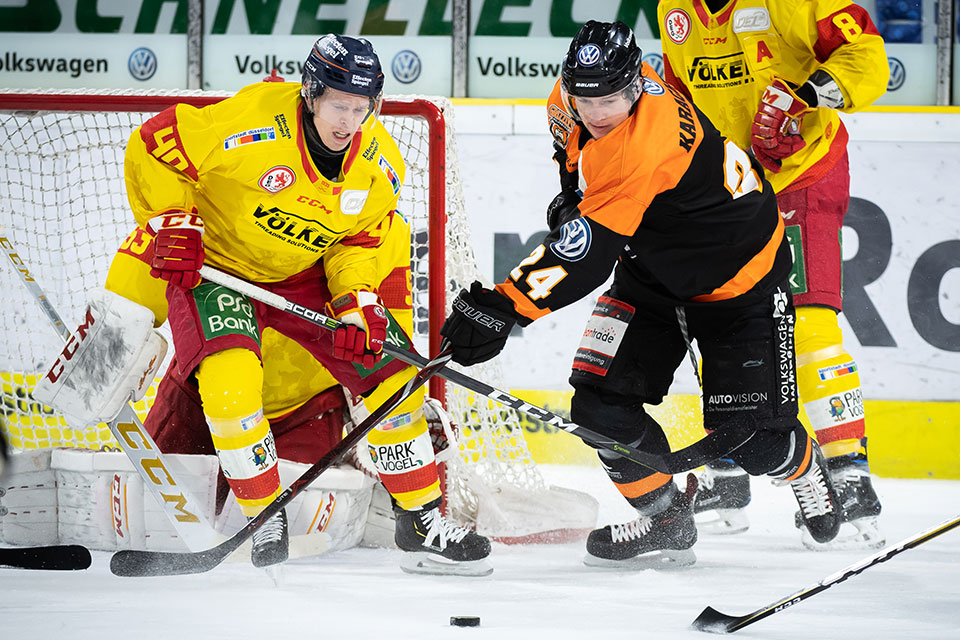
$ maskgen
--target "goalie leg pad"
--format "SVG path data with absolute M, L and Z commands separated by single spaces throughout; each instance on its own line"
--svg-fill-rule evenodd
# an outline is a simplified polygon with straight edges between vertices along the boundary
M 153 329 L 154 315 L 149 309 L 105 289 L 93 290 L 84 318 L 48 371 L 33 391 L 34 398 L 60 411 L 74 427 L 83 427 L 112 420 L 128 400 L 138 400 L 145 394 L 162 362 L 167 350 L 166 340 Z

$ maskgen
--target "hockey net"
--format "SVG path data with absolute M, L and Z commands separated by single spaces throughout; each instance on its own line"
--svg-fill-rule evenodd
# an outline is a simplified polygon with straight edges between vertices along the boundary
M 150 116 L 179 101 L 203 107 L 230 94 L 209 92 L 168 92 L 66 91 L 21 91 L 0 93 L 0 236 L 6 236 L 68 326 L 81 318 L 89 289 L 103 285 L 113 256 L 133 224 L 124 187 L 123 166 L 125 145 L 132 131 Z M 596 506 L 587 496 L 547 486 L 528 450 L 518 414 L 469 391 L 436 378 L 431 382 L 430 395 L 443 400 L 460 433 L 457 455 L 447 457 L 444 493 L 448 515 L 458 522 L 504 542 L 567 540 L 581 535 L 595 524 Z M 408 169 L 399 207 L 411 225 L 415 344 L 421 352 L 437 353 L 440 327 L 452 296 L 480 276 L 475 263 L 459 175 L 451 104 L 446 99 L 396 96 L 385 99 L 381 119 L 401 149 Z M 0 409 L 8 441 L 16 450 L 52 447 L 118 448 L 105 424 L 85 430 L 71 429 L 59 414 L 31 399 L 30 390 L 62 347 L 43 313 L 5 259 L 0 271 L 4 300 L 0 310 Z M 470 376 L 504 389 L 496 362 L 471 368 Z M 143 419 L 152 403 L 155 387 L 134 407 Z

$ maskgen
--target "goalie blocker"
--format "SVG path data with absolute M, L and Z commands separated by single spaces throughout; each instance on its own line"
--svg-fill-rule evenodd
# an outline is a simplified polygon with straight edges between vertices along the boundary
M 129 400 L 136 401 L 144 396 L 163 360 L 167 350 L 167 342 L 154 328 L 154 315 L 149 309 L 105 289 L 92 290 L 83 320 L 72 334 L 46 374 L 38 383 L 32 393 L 35 399 L 61 412 L 72 426 L 81 428 L 113 420 Z

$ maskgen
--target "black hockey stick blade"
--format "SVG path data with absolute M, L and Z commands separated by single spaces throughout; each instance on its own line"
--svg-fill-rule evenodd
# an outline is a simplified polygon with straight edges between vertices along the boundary
M 84 570 L 90 567 L 92 561 L 90 552 L 87 548 L 79 545 L 55 545 L 51 546 L 0 548 L 0 566 L 32 570 L 52 570 L 63 571 Z
M 308 469 L 259 514 L 253 518 L 234 535 L 212 548 L 198 552 L 164 552 L 140 550 L 120 550 L 111 557 L 110 567 L 112 574 L 123 577 L 137 577 L 202 573 L 213 569 L 248 539 L 268 519 L 280 511 L 328 468 L 335 463 L 362 440 L 364 436 L 391 413 L 417 389 L 422 386 L 450 360 L 451 352 L 445 349 L 374 411 L 317 462 Z
M 719 612 L 708 605 L 691 624 L 691 628 L 700 631 L 714 633 L 731 633 L 790 607 L 878 564 L 960 526 L 960 515 L 893 545 L 889 546 L 866 558 L 842 569 L 826 577 L 816 584 L 801 590 L 783 599 L 743 616 L 732 616 Z

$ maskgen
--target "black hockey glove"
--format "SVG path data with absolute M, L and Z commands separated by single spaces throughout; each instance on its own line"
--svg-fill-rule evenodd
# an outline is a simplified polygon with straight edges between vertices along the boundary
M 497 291 L 484 288 L 480 282 L 474 281 L 469 292 L 463 289 L 452 304 L 452 310 L 441 329 L 441 333 L 449 342 L 453 349 L 453 360 L 462 365 L 467 366 L 483 362 L 493 358 L 502 350 L 517 319 L 512 302 Z
M 553 231 L 567 222 L 581 216 L 578 206 L 583 199 L 578 191 L 570 189 L 565 189 L 556 196 L 547 207 L 546 215 L 546 219 L 549 230 Z

